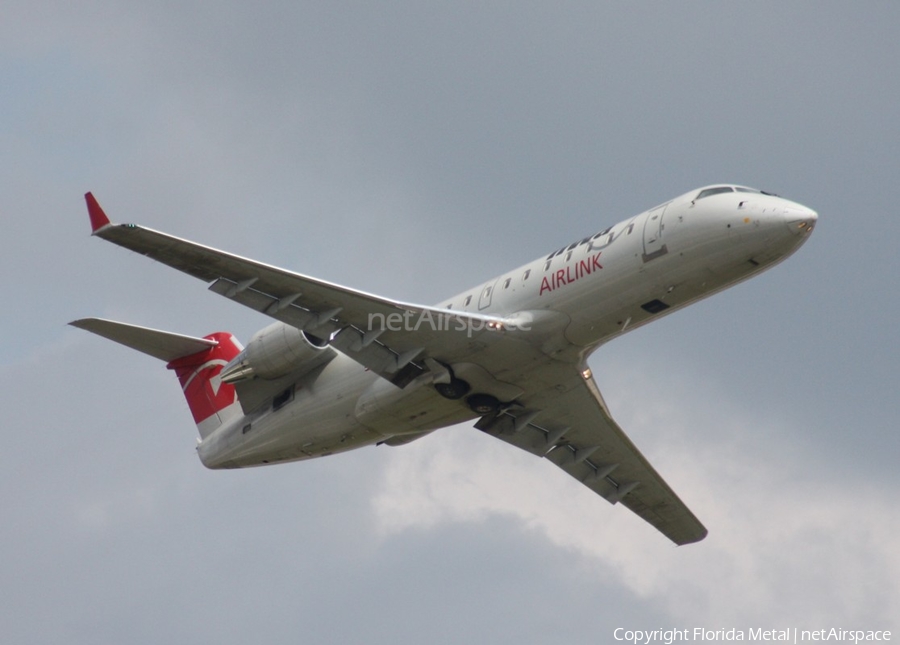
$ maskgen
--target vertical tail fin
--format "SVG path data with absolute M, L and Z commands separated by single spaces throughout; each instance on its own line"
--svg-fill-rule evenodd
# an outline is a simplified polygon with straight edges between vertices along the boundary
M 204 438 L 219 426 L 235 418 L 243 415 L 234 386 L 221 381 L 219 375 L 223 367 L 243 349 L 241 345 L 233 335 L 223 332 L 218 332 L 204 337 L 204 340 L 215 341 L 216 345 L 202 351 L 170 361 L 166 367 L 175 371 L 201 437 Z
M 243 349 L 239 341 L 230 333 L 220 332 L 201 338 L 191 337 L 108 320 L 90 318 L 74 321 L 69 324 L 99 335 L 167 362 L 167 367 L 175 371 L 201 437 L 204 438 L 221 425 L 243 414 L 234 386 L 220 381 L 219 375 L 223 367 Z

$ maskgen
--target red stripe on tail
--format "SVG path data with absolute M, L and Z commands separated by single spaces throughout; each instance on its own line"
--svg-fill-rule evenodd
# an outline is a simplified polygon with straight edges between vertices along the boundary
M 204 337 L 216 341 L 218 345 L 207 350 L 171 361 L 166 367 L 175 371 L 182 388 L 195 422 L 199 424 L 235 402 L 237 398 L 234 386 L 220 381 L 218 376 L 224 366 L 242 350 L 240 344 L 230 333 L 218 332 Z

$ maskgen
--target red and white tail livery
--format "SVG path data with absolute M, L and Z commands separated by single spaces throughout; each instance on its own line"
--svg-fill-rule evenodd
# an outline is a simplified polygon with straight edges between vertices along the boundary
M 206 340 L 216 341 L 216 345 L 200 352 L 172 360 L 166 367 L 175 371 L 201 437 L 204 438 L 223 424 L 243 416 L 234 385 L 222 382 L 220 374 L 225 366 L 240 353 L 243 348 L 234 336 L 228 333 L 220 332 L 203 337 Z

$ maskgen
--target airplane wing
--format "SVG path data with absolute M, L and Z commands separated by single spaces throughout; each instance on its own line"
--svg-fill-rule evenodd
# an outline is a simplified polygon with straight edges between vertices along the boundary
M 91 193 L 86 193 L 93 235 L 131 250 L 210 283 L 209 290 L 316 336 L 331 340 L 331 345 L 401 388 L 429 369 L 424 360 L 426 347 L 439 349 L 444 362 L 452 362 L 459 356 L 472 353 L 467 348 L 491 343 L 503 325 L 503 319 L 495 317 L 410 304 L 383 298 L 258 262 L 136 225 L 111 223 Z M 430 369 L 440 371 L 441 365 L 430 362 Z
M 210 283 L 210 290 L 313 335 L 331 340 L 330 345 L 401 388 L 430 371 L 436 382 L 449 377 L 446 366 L 468 370 L 464 376 L 470 383 L 489 382 L 502 401 L 514 401 L 501 414 L 480 419 L 476 427 L 532 454 L 545 457 L 612 503 L 621 502 L 678 544 L 700 541 L 707 531 L 661 478 L 611 417 L 594 381 L 576 366 L 552 359 L 527 335 L 506 331 L 508 319 L 398 302 L 305 276 L 132 224 L 112 224 L 89 192 L 86 197 L 93 235 L 146 256 Z
M 655 527 L 678 546 L 699 541 L 707 535 L 706 529 L 649 463 L 612 418 L 589 370 L 578 371 L 573 365 L 558 363 L 542 368 L 542 378 L 549 385 L 521 399 L 522 407 L 509 409 L 494 418 L 481 418 L 476 427 L 510 444 L 547 459 L 613 504 L 620 502 Z

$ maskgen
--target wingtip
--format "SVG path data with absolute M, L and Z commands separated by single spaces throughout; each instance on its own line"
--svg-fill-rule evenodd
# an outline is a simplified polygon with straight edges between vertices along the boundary
M 79 319 L 71 321 L 67 324 L 76 328 L 85 329 L 90 323 L 92 319 L 89 318 L 85 319 Z
M 86 192 L 85 197 L 91 225 L 93 233 L 110 224 L 110 221 L 97 201 L 91 192 Z
M 676 546 L 682 546 L 699 542 L 705 539 L 708 535 L 708 531 L 705 527 L 701 527 L 700 531 L 694 534 L 676 541 Z

